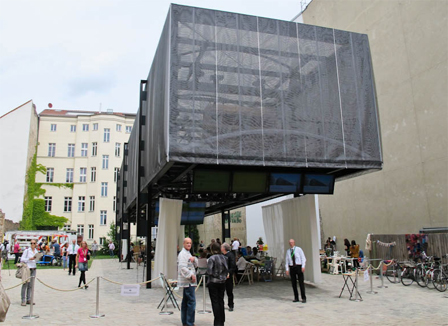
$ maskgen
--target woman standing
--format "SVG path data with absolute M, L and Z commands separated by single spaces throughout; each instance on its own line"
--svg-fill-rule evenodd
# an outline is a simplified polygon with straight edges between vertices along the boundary
M 359 264 L 358 260 L 359 256 L 359 245 L 356 244 L 355 240 L 352 240 L 350 248 L 351 255 L 353 259 L 353 261 L 354 267 L 359 268 Z
M 21 292 L 21 305 L 24 306 L 31 303 L 31 294 L 33 290 L 36 273 L 36 255 L 38 254 L 38 250 L 36 248 L 36 240 L 31 240 L 30 244 L 31 248 L 26 249 L 22 255 L 20 262 L 25 263 L 30 271 L 30 277 L 31 277 L 30 281 L 23 284 Z
M 68 244 L 66 241 L 62 247 L 62 252 L 63 268 L 64 272 L 68 264 L 68 254 L 67 247 L 68 249 Z
M 224 304 L 225 283 L 228 276 L 228 266 L 226 258 L 221 252 L 221 248 L 219 244 L 215 242 L 211 244 L 210 248 L 212 256 L 208 259 L 207 266 L 207 275 L 209 275 L 209 281 L 208 286 L 214 317 L 214 326 L 224 326 L 225 319 Z
M 78 249 L 76 257 L 76 263 L 75 268 L 79 268 L 79 270 L 81 273 L 78 287 L 81 287 L 82 282 L 86 284 L 85 273 L 88 269 L 88 261 L 90 258 L 89 250 L 86 241 L 82 241 L 81 243 L 81 247 Z M 85 285 L 85 286 L 86 291 L 88 287 L 87 285 Z

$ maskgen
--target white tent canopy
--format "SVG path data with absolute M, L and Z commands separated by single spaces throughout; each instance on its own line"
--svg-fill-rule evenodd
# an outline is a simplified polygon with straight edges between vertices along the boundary
M 315 196 L 311 195 L 286 200 L 278 203 L 263 207 L 263 219 L 267 242 L 269 246 L 269 251 L 270 255 L 277 258 L 277 266 L 285 259 L 286 251 L 289 247 L 289 239 L 294 239 L 297 246 L 302 248 L 307 259 L 305 273 L 305 280 L 318 284 L 321 280 L 319 250 L 319 243 L 318 220 L 317 220 Z

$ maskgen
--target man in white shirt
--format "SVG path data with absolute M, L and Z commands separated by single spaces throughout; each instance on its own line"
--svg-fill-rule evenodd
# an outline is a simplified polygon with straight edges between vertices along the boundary
M 181 320 L 183 325 L 193 326 L 195 321 L 195 312 L 196 302 L 195 298 L 196 280 L 196 273 L 195 269 L 198 263 L 198 259 L 192 256 L 190 252 L 192 244 L 192 240 L 189 238 L 185 238 L 183 244 L 184 247 L 178 255 L 178 287 L 183 288 L 183 295 L 181 307 Z
M 73 275 L 77 274 L 76 273 L 76 267 L 75 269 L 76 261 L 76 256 L 78 252 L 79 247 L 76 243 L 76 240 L 72 240 L 72 244 L 69 245 L 67 249 L 67 251 L 69 259 L 69 270 L 68 275 L 70 275 L 72 270 L 73 270 Z
M 232 243 L 232 250 L 235 256 L 236 258 L 237 256 L 237 255 L 240 245 L 240 243 L 236 237 L 235 237 L 233 242 Z
M 289 240 L 290 249 L 287 250 L 285 262 L 286 268 L 286 275 L 290 275 L 293 289 L 294 293 L 294 298 L 293 302 L 299 302 L 297 286 L 297 279 L 299 283 L 302 301 L 304 303 L 306 303 L 306 299 L 304 281 L 304 276 L 303 274 L 305 270 L 306 258 L 301 248 L 295 246 L 295 242 L 294 238 Z

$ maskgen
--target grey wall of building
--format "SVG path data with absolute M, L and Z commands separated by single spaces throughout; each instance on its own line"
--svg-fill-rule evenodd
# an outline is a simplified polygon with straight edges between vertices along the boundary
M 304 23 L 368 34 L 371 48 L 382 134 L 384 170 L 337 183 L 334 196 L 319 196 L 323 231 L 326 237 L 336 235 L 341 246 L 344 238 L 354 239 L 363 243 L 368 233 L 387 234 L 417 233 L 422 227 L 437 227 L 448 226 L 447 190 L 448 186 L 448 158 L 447 69 L 448 31 L 447 20 L 448 2 L 435 0 L 419 1 L 349 1 L 313 0 L 303 14 Z

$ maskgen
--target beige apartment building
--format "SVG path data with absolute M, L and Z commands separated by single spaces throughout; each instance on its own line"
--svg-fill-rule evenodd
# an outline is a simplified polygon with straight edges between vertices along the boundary
M 335 0 L 313 0 L 302 14 L 303 23 L 368 34 L 372 57 L 380 119 L 383 149 L 384 167 L 382 171 L 373 173 L 336 183 L 334 196 L 319 196 L 319 200 L 324 237 L 337 236 L 337 244 L 342 244 L 345 237 L 363 244 L 367 234 L 402 234 L 417 233 L 423 228 L 433 228 L 448 227 L 448 34 L 448 0 L 407 0 L 399 1 L 361 0 L 357 1 Z
M 40 113 L 37 159 L 37 163 L 46 167 L 46 175 L 38 173 L 35 182 L 44 183 L 45 195 L 45 209 L 53 215 L 66 217 L 68 221 L 65 228 L 78 231 L 90 245 L 95 239 L 100 245 L 104 242 L 110 229 L 110 224 L 115 221 L 116 191 L 117 175 L 123 159 L 124 145 L 128 140 L 133 126 L 135 115 L 126 113 L 78 111 L 62 110 L 45 110 Z

